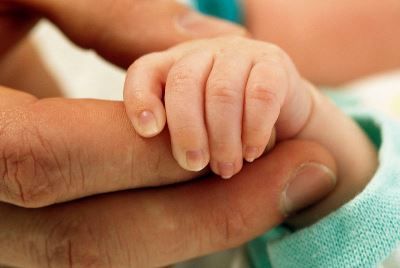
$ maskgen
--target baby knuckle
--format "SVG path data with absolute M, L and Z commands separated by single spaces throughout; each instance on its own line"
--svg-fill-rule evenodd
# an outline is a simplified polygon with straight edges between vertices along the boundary
M 212 140 L 211 142 L 213 147 L 215 151 L 222 152 L 231 152 L 229 153 L 230 159 L 233 155 L 232 152 L 232 148 L 233 144 L 230 142 L 226 140 Z
M 178 93 L 184 93 L 184 91 L 189 85 L 193 85 L 196 81 L 195 76 L 193 72 L 189 66 L 182 64 L 173 67 L 168 76 L 168 80 L 167 82 L 169 91 L 174 91 Z
M 141 71 L 146 70 L 150 67 L 151 67 L 152 63 L 158 57 L 157 55 L 159 54 L 155 53 L 151 53 L 149 54 L 148 54 L 139 58 L 132 63 L 128 69 L 127 72 L 128 77 L 135 77 L 135 75 L 139 74 Z
M 259 63 L 263 63 L 267 64 L 271 66 L 282 66 L 286 67 L 287 65 L 287 61 L 288 57 L 284 51 L 279 47 L 275 45 L 271 44 L 270 44 L 265 47 L 267 48 L 259 51 L 261 51 L 258 57 L 257 58 L 257 62 Z
M 266 137 L 265 139 L 264 134 L 266 131 L 266 127 L 261 124 L 253 124 L 255 123 L 246 125 L 246 127 L 244 131 L 246 135 L 245 135 L 244 139 L 247 140 L 251 137 L 251 142 L 253 146 L 263 146 L 266 142 Z
M 237 103 L 240 99 L 240 95 L 239 91 L 234 88 L 231 84 L 230 82 L 223 80 L 218 80 L 210 83 L 207 87 L 208 94 L 210 98 L 210 101 L 214 101 L 218 103 L 231 104 L 237 104 Z
M 232 36 L 226 36 L 220 37 L 221 40 L 229 45 L 239 45 L 243 43 L 249 41 L 245 37 L 236 35 Z
M 136 68 L 141 68 L 145 67 L 155 61 L 159 56 L 159 53 L 161 52 L 153 52 L 155 53 L 150 53 L 143 56 L 134 61 L 134 63 L 130 66 L 135 69 Z
M 134 76 L 137 72 L 139 70 L 145 66 L 146 66 L 146 60 L 142 57 L 132 63 L 129 67 L 127 71 L 127 75 L 130 76 Z
M 286 58 L 286 53 L 283 49 L 278 46 L 274 44 L 269 44 L 269 48 L 271 55 L 278 59 L 282 61 Z
M 254 100 L 262 103 L 269 107 L 273 107 L 278 105 L 279 103 L 278 97 L 276 92 L 272 89 L 266 85 L 262 84 L 254 84 L 248 92 L 247 99 L 250 100 Z

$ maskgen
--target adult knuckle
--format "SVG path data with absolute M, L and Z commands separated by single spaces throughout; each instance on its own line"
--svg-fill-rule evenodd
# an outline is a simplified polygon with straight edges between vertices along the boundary
M 152 152 L 147 152 L 148 155 L 149 156 L 140 160 L 140 163 L 136 164 L 135 167 L 139 164 L 142 168 L 144 175 L 140 176 L 136 177 L 147 178 L 140 181 L 136 181 L 135 183 L 139 185 L 146 185 L 144 186 L 165 182 L 166 180 L 164 173 L 162 171 L 163 158 L 161 154 L 157 151 L 150 151 Z
M 57 222 L 50 228 L 48 233 L 44 237 L 44 242 L 45 248 L 40 259 L 43 264 L 48 267 L 107 267 L 107 260 L 100 250 L 101 250 L 98 237 L 102 236 L 97 229 L 93 228 L 87 219 L 80 217 L 76 217 L 66 220 L 64 219 Z
M 165 184 L 171 181 L 171 179 L 165 171 L 170 170 L 170 166 L 168 166 L 169 161 L 166 161 L 166 156 L 168 156 L 167 159 L 173 159 L 172 157 L 170 144 L 166 143 L 161 143 L 157 146 L 157 150 L 148 150 L 148 147 L 144 146 L 137 146 L 139 138 L 139 136 L 135 133 L 134 144 L 128 149 L 130 152 L 130 164 L 129 171 L 131 182 L 132 187 L 139 187 L 152 186 L 161 184 Z M 160 134 L 164 139 L 169 139 L 169 134 L 165 131 Z
M 15 204 L 24 206 L 27 202 L 27 196 L 30 196 L 31 191 L 32 191 L 31 187 L 27 187 L 27 183 L 24 184 L 25 178 L 22 174 L 25 169 L 32 164 L 30 155 L 23 155 L 14 147 L 12 151 L 7 148 L 2 148 L 1 163 L 0 162 L 1 181 L 0 192 L 2 200 Z M 31 169 L 30 167 L 27 169 Z
M 6 202 L 25 207 L 37 207 L 46 205 L 53 202 L 57 196 L 55 189 L 55 181 L 60 175 L 59 169 L 60 167 L 56 158 L 51 149 L 45 147 L 47 143 L 42 135 L 28 124 L 20 123 L 10 122 L 5 126 L 3 125 L 0 137 L 1 138 L 0 145 L 0 199 Z
M 22 141 L 19 145 L 2 149 L 1 163 L 2 177 L 2 189 L 1 193 L 6 201 L 22 206 L 27 207 L 40 206 L 40 204 L 46 203 L 48 199 L 52 199 L 53 193 L 49 177 L 45 170 L 43 158 L 37 153 L 37 149 L 32 148 L 31 144 Z

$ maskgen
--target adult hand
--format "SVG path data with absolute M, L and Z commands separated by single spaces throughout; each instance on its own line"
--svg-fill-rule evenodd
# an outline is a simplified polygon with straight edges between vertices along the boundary
M 305 187 L 298 187 L 303 193 L 303 198 L 299 200 L 290 185 L 295 186 L 308 182 L 329 182 L 324 165 L 335 171 L 334 162 L 327 151 L 315 144 L 303 141 L 292 141 L 280 144 L 265 157 L 250 165 L 245 166 L 242 172 L 230 180 L 226 181 L 214 176 L 170 187 L 136 190 L 107 194 L 33 210 L 0 204 L 0 264 L 22 267 L 62 267 L 66 266 L 89 267 L 158 267 L 236 246 L 253 238 L 283 221 L 285 217 L 282 209 L 291 197 L 293 202 L 304 202 L 299 207 L 308 205 L 304 200 L 312 201 L 326 194 L 329 188 L 314 188 L 314 193 Z M 67 172 L 65 178 L 72 186 L 75 181 L 68 174 L 88 175 L 84 184 L 78 179 L 75 186 L 63 190 L 67 191 L 81 187 L 89 191 L 96 184 L 104 184 L 104 189 L 125 180 L 135 184 L 140 182 L 126 176 L 117 165 L 129 167 L 132 157 L 125 159 L 133 142 L 127 134 L 126 123 L 118 108 L 111 114 L 99 105 L 98 110 L 86 116 L 79 112 L 69 119 L 72 127 L 64 130 L 73 132 L 70 140 L 66 134 L 59 138 L 59 133 L 45 127 L 42 134 L 47 133 L 45 145 L 60 143 L 58 156 L 69 147 L 82 157 L 77 158 L 70 152 L 72 162 L 84 161 L 80 164 L 82 172 L 78 169 Z M 160 155 L 150 141 L 148 149 L 141 153 L 144 164 L 135 167 L 162 176 L 166 169 L 147 169 L 152 158 L 144 153 L 154 156 Z M 78 114 L 87 120 L 80 130 L 73 130 Z M 77 132 L 84 133 L 82 143 L 74 137 Z M 97 173 L 96 168 L 106 175 L 91 178 L 90 174 Z M 95 108 L 91 104 L 80 103 L 76 107 Z M 91 142 L 79 149 L 91 137 L 96 140 L 95 144 Z M 162 167 L 165 159 L 156 157 Z M 110 177 L 107 185 L 107 174 L 114 174 L 116 178 Z M 57 118 L 70 117 L 65 112 Z M 22 183 L 29 185 L 29 176 Z M 60 161 L 61 168 L 69 164 Z M 112 136 L 120 131 L 122 137 Z M 25 157 L 27 163 L 35 161 Z M 147 184 L 144 176 L 141 183 Z M 63 185 L 64 181 L 60 179 L 59 184 Z
M 154 0 L 150 1 L 132 0 L 72 0 L 66 1 L 44 0 L 5 0 L 10 5 L 19 6 L 33 10 L 45 16 L 51 20 L 73 41 L 82 47 L 96 50 L 103 57 L 123 67 L 128 67 L 137 57 L 149 52 L 165 49 L 178 43 L 192 39 L 210 37 L 226 34 L 245 34 L 245 30 L 238 26 L 214 18 L 203 16 L 191 10 L 187 7 L 172 0 Z

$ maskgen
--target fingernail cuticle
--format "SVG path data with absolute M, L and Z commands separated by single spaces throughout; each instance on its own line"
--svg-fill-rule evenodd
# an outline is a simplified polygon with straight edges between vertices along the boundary
M 329 194 L 336 186 L 336 177 L 333 171 L 323 165 L 316 163 L 307 163 L 300 166 L 294 173 L 291 180 L 290 180 L 285 188 L 281 198 L 282 210 L 285 215 L 289 215 L 306 208 L 321 200 Z

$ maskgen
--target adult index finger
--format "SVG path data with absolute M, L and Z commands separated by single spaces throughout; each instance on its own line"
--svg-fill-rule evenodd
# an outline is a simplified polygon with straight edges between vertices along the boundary
M 27 207 L 38 207 L 95 194 L 119 190 L 173 183 L 192 178 L 199 174 L 188 172 L 180 168 L 172 156 L 168 134 L 164 133 L 158 137 L 151 139 L 143 139 L 136 134 L 127 116 L 122 102 L 91 100 L 73 100 L 58 98 L 37 100 L 31 95 L 2 88 L 0 94 L 0 201 Z

